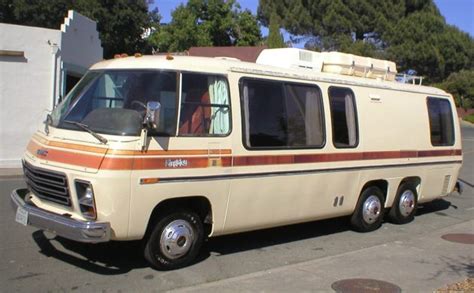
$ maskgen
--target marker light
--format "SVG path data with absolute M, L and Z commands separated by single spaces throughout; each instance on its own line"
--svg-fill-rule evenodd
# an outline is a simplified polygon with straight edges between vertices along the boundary
M 80 181 L 76 180 L 75 183 L 76 189 L 80 210 L 83 216 L 88 219 L 95 220 L 97 216 L 97 212 L 96 211 L 94 193 L 90 182 L 84 181 Z

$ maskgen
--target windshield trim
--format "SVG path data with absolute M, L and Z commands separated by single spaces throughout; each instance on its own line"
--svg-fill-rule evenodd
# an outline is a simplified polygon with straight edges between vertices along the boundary
M 88 85 L 86 85 L 78 94 L 77 92 L 77 97 L 74 102 L 74 104 L 69 106 L 67 112 L 60 116 L 57 126 L 59 127 L 59 126 L 65 119 L 70 113 L 71 111 L 77 104 L 83 95 L 85 91 L 89 90 L 92 85 L 96 82 L 96 80 L 104 74 L 104 72 L 100 72 L 96 70 L 87 73 L 83 76 L 85 77 L 86 75 L 87 74 L 99 72 L 98 73 L 94 78 L 90 80 Z M 76 86 L 78 86 L 80 82 L 80 80 L 74 87 L 71 91 L 71 93 L 73 92 Z

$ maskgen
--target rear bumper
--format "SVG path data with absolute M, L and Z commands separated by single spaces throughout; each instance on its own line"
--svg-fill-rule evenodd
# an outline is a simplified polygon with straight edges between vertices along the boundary
M 90 221 L 81 221 L 47 211 L 39 208 L 32 203 L 25 200 L 25 196 L 29 193 L 27 189 L 17 189 L 12 191 L 11 196 L 11 204 L 13 209 L 17 211 L 19 207 L 28 213 L 27 216 L 27 224 L 36 227 L 40 229 L 49 231 L 63 237 L 80 242 L 93 243 L 106 242 L 110 240 L 110 223 L 98 223 Z

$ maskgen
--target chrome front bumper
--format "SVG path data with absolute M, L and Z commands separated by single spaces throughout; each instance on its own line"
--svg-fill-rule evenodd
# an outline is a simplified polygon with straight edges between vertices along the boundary
M 27 212 L 27 224 L 43 230 L 49 231 L 63 237 L 80 242 L 93 243 L 106 242 L 110 240 L 110 223 L 98 223 L 90 221 L 80 221 L 61 215 L 46 211 L 37 207 L 31 202 L 25 201 L 25 197 L 28 193 L 28 189 L 17 189 L 12 191 L 11 196 L 11 204 L 14 211 L 17 211 L 19 207 Z

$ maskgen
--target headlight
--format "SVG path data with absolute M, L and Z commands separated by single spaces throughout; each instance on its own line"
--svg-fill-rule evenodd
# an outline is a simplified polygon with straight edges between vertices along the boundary
M 83 216 L 88 219 L 95 220 L 97 216 L 95 204 L 94 193 L 90 182 L 76 180 L 75 183 L 76 189 L 80 210 Z

